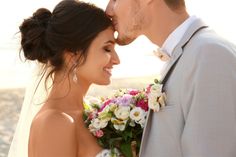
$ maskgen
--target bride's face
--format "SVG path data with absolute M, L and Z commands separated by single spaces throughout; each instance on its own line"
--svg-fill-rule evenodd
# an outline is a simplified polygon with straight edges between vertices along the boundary
M 114 34 L 114 30 L 112 28 L 108 28 L 100 33 L 98 35 L 93 41 L 90 46 L 88 50 L 88 55 L 86 60 L 84 64 L 78 68 L 78 79 L 86 82 L 90 84 L 93 83 L 101 85 L 106 85 L 110 83 L 110 78 L 112 75 L 112 71 L 113 65 L 116 65 L 120 63 L 119 57 L 118 56 L 114 48 L 115 44 Z

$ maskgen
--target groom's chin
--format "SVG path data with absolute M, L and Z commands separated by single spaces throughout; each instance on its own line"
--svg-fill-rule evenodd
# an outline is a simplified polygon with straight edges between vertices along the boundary
M 123 46 L 127 45 L 131 43 L 136 39 L 134 38 L 130 38 L 126 37 L 120 38 L 119 35 L 117 39 L 116 37 L 116 43 L 121 46 Z

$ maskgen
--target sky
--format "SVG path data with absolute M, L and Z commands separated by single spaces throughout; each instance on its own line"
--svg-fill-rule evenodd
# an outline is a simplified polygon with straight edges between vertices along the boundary
M 0 7 L 0 17 L 1 21 L 0 30 L 0 71 L 1 75 L 0 80 L 0 88 L 9 88 L 24 87 L 27 83 L 33 68 L 32 64 L 24 63 L 19 60 L 18 52 L 19 50 L 19 41 L 18 28 L 23 19 L 29 17 L 37 9 L 41 7 L 45 7 L 51 10 L 60 1 L 58 0 L 2 0 Z M 156 74 L 160 71 L 162 64 L 152 53 L 157 47 L 151 43 L 148 39 L 142 36 L 128 46 L 116 47 L 117 52 L 120 56 L 121 64 L 114 69 L 113 74 L 113 78 L 126 77 L 133 77 Z M 190 14 L 201 18 L 221 35 L 236 44 L 236 22 L 235 18 L 236 14 L 235 4 L 234 0 L 186 0 L 187 9 Z M 109 0 L 84 0 L 88 2 L 91 2 L 104 9 Z

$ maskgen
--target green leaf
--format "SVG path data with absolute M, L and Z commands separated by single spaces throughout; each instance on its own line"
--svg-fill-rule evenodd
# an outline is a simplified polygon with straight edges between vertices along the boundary
M 123 137 L 125 141 L 129 141 L 130 138 L 131 140 L 132 136 L 132 131 L 130 130 L 128 130 L 123 133 Z
M 122 143 L 120 147 L 120 149 L 122 153 L 125 157 L 132 157 L 131 146 L 131 144 L 129 143 Z

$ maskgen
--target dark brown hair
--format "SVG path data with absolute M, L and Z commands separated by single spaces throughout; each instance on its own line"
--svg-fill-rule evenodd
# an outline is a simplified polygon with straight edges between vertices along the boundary
M 86 59 L 87 55 L 87 51 L 90 45 L 95 38 L 98 34 L 112 25 L 110 18 L 107 16 L 103 10 L 91 4 L 86 3 L 73 0 L 64 0 L 57 4 L 52 13 L 46 8 L 41 8 L 36 11 L 33 16 L 26 19 L 23 22 L 19 27 L 21 35 L 21 50 L 23 50 L 25 58 L 29 60 L 35 60 L 51 67 L 51 70 L 47 77 L 47 78 L 55 72 L 62 69 L 64 64 L 64 58 L 63 60 L 64 51 L 68 50 L 76 55 L 78 51 L 80 52 L 79 57 L 78 63 L 79 65 L 83 64 Z

